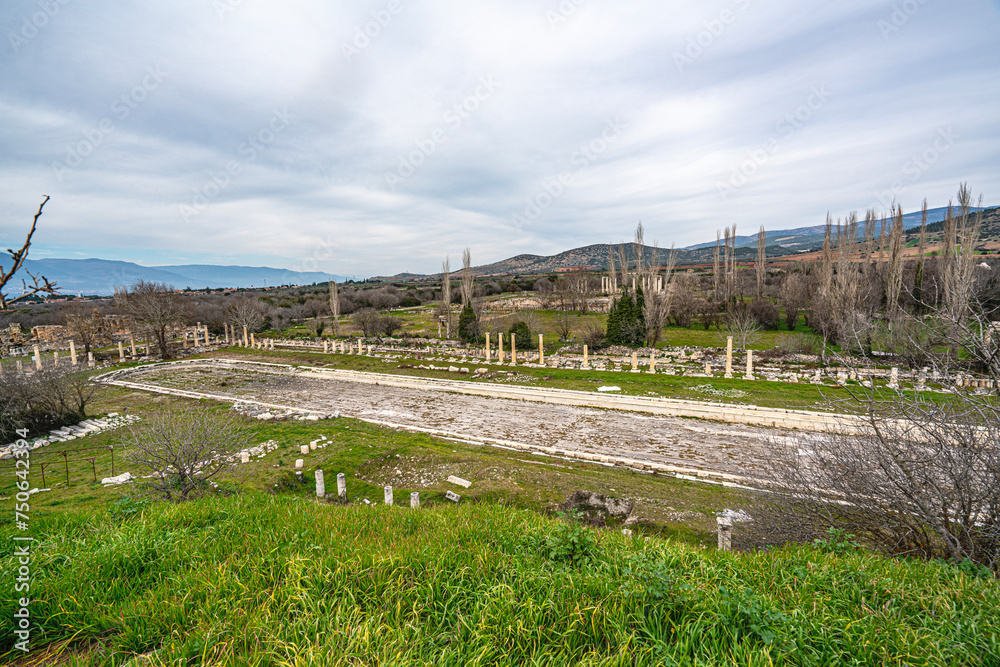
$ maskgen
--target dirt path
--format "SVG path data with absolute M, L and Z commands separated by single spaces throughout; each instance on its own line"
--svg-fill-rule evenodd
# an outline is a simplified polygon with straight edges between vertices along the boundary
M 231 397 L 235 400 L 254 400 L 321 412 L 339 411 L 347 416 L 420 428 L 433 428 L 471 438 L 496 438 L 538 446 L 613 456 L 737 475 L 747 474 L 753 466 L 753 448 L 769 438 L 776 437 L 794 452 L 817 435 L 781 430 L 607 410 L 367 384 L 244 369 L 167 367 L 147 372 L 134 381 Z

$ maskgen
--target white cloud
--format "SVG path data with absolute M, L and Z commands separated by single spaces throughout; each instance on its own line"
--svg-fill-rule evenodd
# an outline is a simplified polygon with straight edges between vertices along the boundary
M 673 3 L 529 2 L 361 2 L 229 0 L 232 9 L 220 17 L 212 3 L 176 0 L 159 3 L 68 3 L 29 39 L 7 37 L 0 88 L 0 164 L 2 235 L 17 236 L 44 194 L 52 195 L 33 250 L 34 256 L 99 256 L 151 264 L 189 261 L 270 265 L 360 275 L 438 271 L 442 257 L 470 245 L 477 263 L 627 238 L 639 218 L 663 247 L 712 240 L 716 229 L 735 221 L 743 229 L 795 227 L 872 205 L 878 193 L 893 192 L 911 209 L 925 196 L 942 206 L 964 179 L 993 202 L 1000 200 L 1000 140 L 994 114 L 1000 100 L 1000 58 L 992 44 L 1000 23 L 995 3 L 971 0 L 960 4 L 927 1 L 884 39 L 879 22 L 892 18 L 893 2 L 758 2 L 751 0 Z M 11 0 L 0 17 L 14 35 L 38 7 L 29 0 Z M 921 169 L 906 168 L 948 127 L 956 139 Z M 616 118 L 626 128 L 581 162 L 581 153 Z M 52 167 L 97 138 L 102 137 L 69 173 Z M 723 199 L 718 190 L 742 168 L 753 171 Z M 565 171 L 573 175 L 549 203 L 543 193 Z M 534 201 L 547 202 L 525 225 L 514 221 Z M 266 134 L 276 112 L 291 116 L 281 130 Z M 200 196 L 206 198 L 194 216 L 183 212 Z M 828 91 L 821 103 L 809 102 L 816 89 Z M 387 173 L 413 172 L 393 184 Z

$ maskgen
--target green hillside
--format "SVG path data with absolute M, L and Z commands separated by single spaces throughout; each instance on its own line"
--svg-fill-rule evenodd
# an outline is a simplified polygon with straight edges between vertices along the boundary
M 613 531 L 589 529 L 500 504 L 448 506 L 412 511 L 407 508 L 319 505 L 288 496 L 254 493 L 174 505 L 121 503 L 112 511 L 69 513 L 36 520 L 32 589 L 35 647 L 47 649 L 12 664 L 135 665 L 1000 665 L 1000 589 L 992 579 L 976 579 L 944 564 L 890 561 L 875 555 L 800 547 L 748 554 L 716 552 L 656 538 L 646 541 Z M 13 661 L 13 596 L 0 596 L 0 660 Z M 7 581 L 16 564 L 8 546 L 2 558 Z M 13 529 L 4 525 L 0 537 L 10 546 Z

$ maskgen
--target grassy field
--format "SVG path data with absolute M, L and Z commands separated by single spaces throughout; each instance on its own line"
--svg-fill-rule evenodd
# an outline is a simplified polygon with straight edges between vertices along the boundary
M 995 665 L 1000 663 L 1000 589 L 993 580 L 974 578 L 943 564 L 892 561 L 866 553 L 835 554 L 805 546 L 748 554 L 713 552 L 671 540 L 627 538 L 615 531 L 589 529 L 495 502 L 420 509 L 315 504 L 293 495 L 254 492 L 175 505 L 123 501 L 106 510 L 68 513 L 34 520 L 32 572 L 33 655 L 23 658 L 13 647 L 13 596 L 0 596 L 0 659 L 16 665 L 903 665 Z M 17 561 L 5 548 L 4 572 L 14 570 Z M 12 528 L 1 527 L 0 539 L 11 545 Z

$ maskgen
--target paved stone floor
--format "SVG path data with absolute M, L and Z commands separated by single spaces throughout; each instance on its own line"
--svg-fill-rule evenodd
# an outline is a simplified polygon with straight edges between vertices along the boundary
M 338 411 L 347 416 L 407 426 L 438 429 L 461 437 L 503 439 L 531 445 L 623 457 L 683 467 L 736 474 L 752 474 L 755 449 L 770 439 L 786 447 L 790 456 L 800 455 L 809 449 L 809 440 L 822 436 L 816 434 L 608 410 L 393 387 L 246 370 L 216 369 L 164 369 L 134 377 L 133 381 L 283 405 L 322 412 Z

